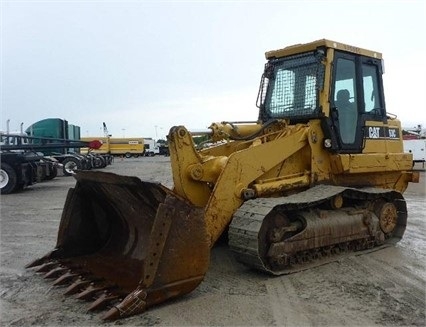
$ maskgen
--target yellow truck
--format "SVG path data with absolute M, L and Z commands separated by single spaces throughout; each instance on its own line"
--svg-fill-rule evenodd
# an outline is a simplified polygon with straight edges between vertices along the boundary
M 102 146 L 96 150 L 91 150 L 92 153 L 107 154 L 118 156 L 125 156 L 126 158 L 142 156 L 145 150 L 144 145 L 144 138 L 121 138 L 99 137 L 84 137 L 80 139 L 83 141 L 99 140 L 102 142 Z M 81 153 L 85 154 L 89 150 L 86 148 L 82 148 Z

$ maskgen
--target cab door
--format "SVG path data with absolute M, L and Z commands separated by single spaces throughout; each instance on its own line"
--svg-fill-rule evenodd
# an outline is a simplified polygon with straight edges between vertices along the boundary
M 338 152 L 345 153 L 358 153 L 362 152 L 364 141 L 365 120 L 372 120 L 384 121 L 386 117 L 384 105 L 383 91 L 381 75 L 381 62 L 370 58 L 336 51 L 333 69 L 333 76 L 332 91 L 330 96 L 331 114 L 332 123 L 337 134 L 338 148 Z

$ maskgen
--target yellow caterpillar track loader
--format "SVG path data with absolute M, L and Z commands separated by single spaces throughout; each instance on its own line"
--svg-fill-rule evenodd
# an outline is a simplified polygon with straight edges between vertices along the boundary
M 243 264 L 274 275 L 286 274 L 338 258 L 344 253 L 378 248 L 398 242 L 403 236 L 407 222 L 407 210 L 403 194 L 409 182 L 418 182 L 419 174 L 412 171 L 412 155 L 404 153 L 401 126 L 395 116 L 386 113 L 382 79 L 383 67 L 380 53 L 328 40 L 320 40 L 306 44 L 300 44 L 265 53 L 267 61 L 261 80 L 257 101 L 259 112 L 258 120 L 253 122 L 229 122 L 213 123 L 206 132 L 214 145 L 200 149 L 194 146 L 193 134 L 181 125 L 171 128 L 168 138 L 174 185 L 173 189 L 132 177 L 100 172 L 79 171 L 75 176 L 77 184 L 68 193 L 61 220 L 56 248 L 51 252 L 28 265 L 54 279 L 54 285 L 68 285 L 65 292 L 92 301 L 91 310 L 107 310 L 102 318 L 111 320 L 140 313 L 157 304 L 190 292 L 200 284 L 208 268 L 210 250 L 223 233 L 227 233 L 229 248 Z

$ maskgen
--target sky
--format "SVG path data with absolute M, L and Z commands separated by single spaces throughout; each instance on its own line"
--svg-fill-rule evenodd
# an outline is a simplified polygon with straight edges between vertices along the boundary
M 255 105 L 260 80 L 265 62 L 265 52 L 298 43 L 305 43 L 324 38 L 380 52 L 385 60 L 384 85 L 387 111 L 396 115 L 405 127 L 426 126 L 426 85 L 425 81 L 426 71 L 426 1 L 375 1 L 156 1 L 13 1 L 1 0 L 0 25 L 1 32 L 0 49 L 1 130 L 6 130 L 6 121 L 10 118 L 10 131 L 18 131 L 22 122 L 24 129 L 37 121 L 48 118 L 60 118 L 81 127 L 81 136 L 103 136 L 102 122 L 114 137 L 140 137 L 165 138 L 171 126 L 184 125 L 190 130 L 206 129 L 212 122 L 229 121 L 256 121 L 259 109 Z

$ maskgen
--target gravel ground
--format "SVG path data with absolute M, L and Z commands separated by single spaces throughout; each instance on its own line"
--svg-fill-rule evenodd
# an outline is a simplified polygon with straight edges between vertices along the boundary
M 397 245 L 367 254 L 348 256 L 338 261 L 294 274 L 278 277 L 272 277 L 252 271 L 237 263 L 225 245 L 215 247 L 212 251 L 210 268 L 203 282 L 197 289 L 188 295 L 151 309 L 144 314 L 109 323 L 113 325 L 132 326 L 136 325 L 195 326 L 229 325 L 234 326 L 362 326 L 425 326 L 426 254 L 425 175 L 423 170 L 420 184 L 411 184 L 405 195 L 409 212 L 408 226 L 403 239 Z M 53 286 L 31 270 L 24 269 L 25 265 L 53 249 L 56 241 L 59 222 L 67 191 L 75 183 L 72 177 L 60 176 L 51 181 L 34 185 L 22 192 L 1 197 L 1 255 L 0 278 L 1 326 L 91 326 L 106 325 L 100 319 L 99 313 L 87 313 L 87 303 L 63 295 L 63 288 Z M 170 187 L 172 183 L 168 157 L 118 159 L 104 170 L 126 175 L 137 176 L 142 179 L 159 181 Z

